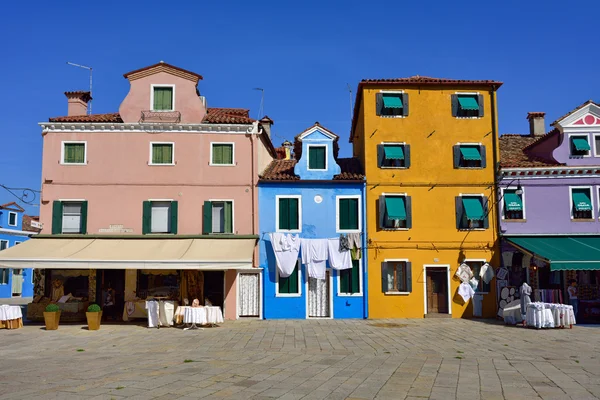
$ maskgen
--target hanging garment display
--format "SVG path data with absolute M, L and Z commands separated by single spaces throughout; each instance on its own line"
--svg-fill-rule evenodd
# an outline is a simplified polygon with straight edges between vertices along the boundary
M 494 278 L 494 274 L 493 269 L 488 263 L 484 263 L 480 270 L 479 277 L 487 284 L 489 284 L 492 279 Z
M 463 263 L 458 268 L 455 275 L 457 277 L 461 280 L 462 283 L 468 283 L 471 278 L 473 278 L 473 274 L 471 269 L 468 265 Z
M 336 238 L 332 239 L 328 239 L 328 258 L 331 268 L 338 270 L 351 269 L 352 267 L 352 262 L 351 255 L 349 250 L 341 251 L 340 239 Z
M 525 317 L 526 313 L 528 304 L 532 303 L 531 302 L 531 298 L 530 297 L 532 292 L 532 288 L 525 282 L 524 282 L 519 290 L 520 295 L 520 299 L 521 313 L 523 316 L 523 320 Z
M 270 237 L 275 256 L 277 268 L 281 277 L 289 277 L 293 272 L 295 268 L 299 253 L 301 240 L 298 235 L 279 233 L 270 233 Z
M 340 252 L 344 251 L 348 251 L 350 250 L 350 246 L 349 241 L 347 235 L 343 234 L 341 234 L 339 238 L 339 243 L 340 245 L 339 250 Z
M 469 282 L 469 284 L 475 292 L 477 290 L 479 284 L 479 280 L 477 280 L 474 276 Z
M 507 251 L 502 253 L 503 262 L 503 266 L 508 267 L 513 265 L 513 254 L 515 254 L 511 251 Z
M 524 255 L 522 259 L 522 266 L 523 268 L 527 268 L 531 265 L 531 261 L 532 257 L 530 254 L 524 254 Z
M 361 233 L 351 233 L 349 234 L 348 235 L 348 239 L 351 252 L 352 260 L 359 260 L 361 257 L 361 250 L 362 246 L 361 241 Z
M 326 262 L 328 258 L 328 239 L 302 239 L 301 242 L 302 252 L 301 250 L 303 264 L 307 265 L 308 273 L 309 277 L 320 279 L 325 279 L 326 266 Z
M 459 286 L 458 290 L 458 294 L 462 297 L 465 302 L 468 302 L 470 298 L 474 296 L 475 293 L 473 289 L 469 283 L 462 282 Z

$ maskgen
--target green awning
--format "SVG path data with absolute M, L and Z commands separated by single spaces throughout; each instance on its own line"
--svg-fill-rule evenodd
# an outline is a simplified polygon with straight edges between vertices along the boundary
M 582 137 L 574 137 L 573 139 L 572 137 L 572 142 L 576 150 L 581 151 L 588 151 L 590 150 L 590 146 L 587 139 Z
M 407 219 L 406 214 L 406 209 L 404 199 L 403 197 L 395 196 L 385 197 L 385 202 L 388 219 L 394 219 L 405 220 Z
M 591 201 L 587 193 L 583 191 L 579 191 L 573 190 L 572 195 L 573 204 L 576 211 L 592 211 Z
M 505 193 L 504 198 L 505 206 L 505 210 L 508 211 L 521 211 L 523 210 L 522 201 L 521 197 L 515 193 Z
M 395 145 L 393 146 L 388 146 L 384 145 L 384 150 L 385 158 L 389 160 L 395 159 L 402 160 L 404 159 L 404 152 L 402 146 Z
M 550 264 L 551 271 L 570 270 L 600 270 L 600 236 L 505 236 L 506 239 L 520 249 L 537 257 L 547 260 Z
M 460 151 L 464 160 L 469 160 L 467 161 L 475 160 L 479 161 L 481 160 L 481 156 L 480 152 L 478 148 L 473 146 L 460 146 Z
M 458 100 L 460 108 L 463 110 L 479 110 L 479 105 L 475 97 L 473 96 L 458 96 Z
M 402 108 L 403 104 L 401 99 L 401 95 L 392 95 L 394 96 L 387 95 L 383 95 L 383 104 L 385 108 Z
M 483 220 L 485 216 L 484 212 L 480 198 L 472 197 L 463 197 L 462 200 L 464 209 L 468 220 Z

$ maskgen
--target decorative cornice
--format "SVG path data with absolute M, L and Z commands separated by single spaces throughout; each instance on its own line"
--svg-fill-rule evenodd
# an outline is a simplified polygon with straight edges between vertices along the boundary
M 42 122 L 38 124 L 42 127 L 42 135 L 51 132 L 85 132 L 89 133 L 100 132 L 134 132 L 157 133 L 167 132 L 178 133 L 236 133 L 243 134 L 252 133 L 259 134 L 260 132 L 253 130 L 253 124 L 184 124 L 162 123 L 100 123 L 54 122 Z
M 600 166 L 588 166 L 568 167 L 560 167 L 542 168 L 503 168 L 501 172 L 501 178 L 507 178 L 519 176 L 520 177 L 530 177 L 534 178 L 539 177 L 571 177 L 584 176 L 589 177 L 600 176 Z
M 4 228 L 0 228 L 0 233 L 9 235 L 18 236 L 23 236 L 38 235 L 38 233 L 37 232 L 29 231 L 15 230 Z

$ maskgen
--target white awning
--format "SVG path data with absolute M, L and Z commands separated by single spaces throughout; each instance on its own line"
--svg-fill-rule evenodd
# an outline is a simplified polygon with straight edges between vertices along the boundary
M 256 239 L 252 238 L 222 238 L 218 239 L 208 238 L 150 238 L 146 239 L 108 238 L 46 238 L 29 239 L 29 240 L 0 252 L 0 266 L 6 268 L 75 269 L 189 269 L 212 270 L 243 269 L 251 268 Z

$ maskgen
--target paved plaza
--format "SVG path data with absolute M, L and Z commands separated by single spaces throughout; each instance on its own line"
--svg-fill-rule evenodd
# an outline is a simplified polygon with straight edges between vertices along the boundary
M 21 330 L 0 330 L 0 399 L 56 398 L 61 399 L 185 399 L 210 398 L 255 399 L 490 399 L 585 399 L 600 398 L 600 328 L 578 326 L 571 329 L 535 330 L 505 326 L 495 321 L 432 319 L 426 320 L 377 320 L 228 321 L 220 327 L 188 332 L 175 328 L 149 329 L 139 325 L 103 325 L 100 331 L 89 331 L 81 325 L 61 325 L 57 331 L 45 331 L 41 325 L 27 325 Z

